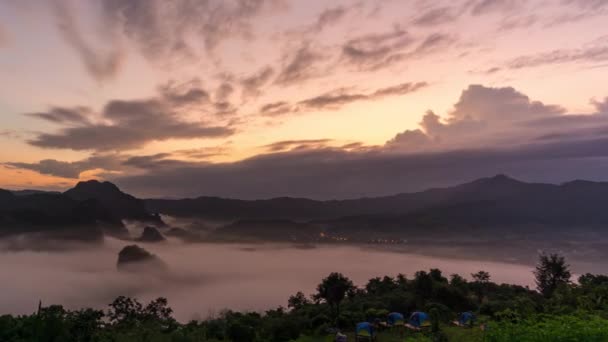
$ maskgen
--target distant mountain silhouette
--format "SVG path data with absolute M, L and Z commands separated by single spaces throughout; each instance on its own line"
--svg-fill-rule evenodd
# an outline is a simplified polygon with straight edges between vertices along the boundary
M 151 214 L 146 209 L 143 201 L 123 192 L 115 185 L 109 182 L 100 182 L 96 180 L 88 180 L 90 181 L 80 182 L 73 188 L 63 193 L 68 197 L 80 201 L 93 199 L 98 201 L 114 215 L 121 219 L 126 219 L 163 224 L 159 217 Z
M 318 201 L 293 198 L 277 198 L 268 200 L 248 201 L 207 197 L 179 200 L 146 200 L 147 206 L 155 211 L 171 215 L 236 221 L 213 232 L 212 237 L 233 238 L 240 235 L 244 238 L 268 238 L 274 234 L 284 240 L 322 230 L 333 235 L 356 235 L 387 234 L 405 236 L 437 234 L 445 237 L 458 234 L 499 233 L 548 229 L 578 231 L 583 227 L 599 229 L 608 224 L 608 211 L 604 200 L 608 197 L 608 183 L 576 180 L 559 185 L 523 182 L 504 175 L 498 175 L 451 187 L 431 189 L 422 192 L 398 194 L 391 196 L 345 200 Z M 296 222 L 307 222 L 307 227 L 298 227 Z M 506 229 L 496 231 L 502 226 Z
M 472 182 L 448 188 L 432 189 L 415 193 L 406 193 L 382 197 L 341 200 L 318 201 L 307 199 L 283 197 L 265 200 L 255 200 L 251 201 L 210 197 L 201 197 L 193 199 L 170 200 L 160 199 L 149 199 L 145 201 L 149 210 L 175 216 L 230 220 L 245 219 L 277 219 L 300 220 L 313 220 L 339 218 L 347 216 L 368 215 L 403 214 L 423 209 L 444 205 L 449 205 L 487 200 L 495 200 L 520 194 L 524 195 L 530 192 L 548 191 L 557 185 L 525 183 L 508 177 L 504 175 L 498 175 L 493 177 L 479 179 Z
M 225 226 L 213 232 L 208 239 L 227 240 L 260 240 L 271 241 L 275 240 L 282 241 L 310 241 L 318 238 L 321 231 L 316 225 L 295 222 L 288 220 L 279 219 L 275 220 L 240 220 Z

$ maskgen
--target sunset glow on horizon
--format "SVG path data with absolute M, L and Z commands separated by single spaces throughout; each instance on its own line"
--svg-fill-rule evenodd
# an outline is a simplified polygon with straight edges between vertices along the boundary
M 608 180 L 608 91 L 604 86 L 608 77 L 608 1 L 562 0 L 363 1 L 221 0 L 192 1 L 120 0 L 86 1 L 0 1 L 0 169 L 0 188 L 65 190 L 80 180 L 95 178 L 110 180 L 137 196 L 178 197 L 205 195 L 246 198 L 293 196 L 317 198 L 346 198 L 411 191 L 460 182 L 496 173 L 507 173 L 529 181 L 560 182 L 577 178 Z

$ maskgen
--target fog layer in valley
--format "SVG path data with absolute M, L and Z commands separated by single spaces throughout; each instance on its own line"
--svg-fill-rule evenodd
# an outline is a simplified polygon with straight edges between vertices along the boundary
M 266 244 L 253 245 L 233 244 L 184 244 L 174 241 L 158 244 L 140 244 L 169 264 L 170 271 L 167 275 L 126 273 L 116 271 L 117 254 L 128 242 L 107 238 L 102 245 L 88 245 L 63 251 L 3 251 L 0 255 L 0 278 L 3 284 L 0 294 L 0 314 L 22 314 L 34 312 L 40 299 L 44 305 L 61 304 L 70 308 L 89 307 L 103 308 L 119 295 L 133 296 L 145 301 L 161 296 L 167 297 L 176 317 L 182 321 L 206 317 L 227 308 L 238 310 L 264 310 L 286 304 L 288 297 L 298 291 L 312 293 L 322 278 L 335 271 L 342 272 L 360 286 L 373 277 L 403 273 L 411 277 L 415 271 L 439 267 L 446 275 L 457 273 L 465 276 L 482 269 L 490 272 L 494 281 L 532 285 L 531 266 L 469 260 L 438 258 L 350 246 L 325 245 L 312 248 L 300 248 L 288 245 Z

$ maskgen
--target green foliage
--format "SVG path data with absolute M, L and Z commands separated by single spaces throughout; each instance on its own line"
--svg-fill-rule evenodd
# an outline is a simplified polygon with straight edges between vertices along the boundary
M 486 341 L 491 342 L 505 342 L 510 341 L 533 342 L 549 341 L 558 342 L 574 341 L 599 342 L 608 340 L 608 328 L 607 321 L 597 316 L 589 315 L 578 315 L 548 316 L 539 315 L 527 318 L 525 320 L 517 321 L 504 320 L 490 325 L 486 334 Z

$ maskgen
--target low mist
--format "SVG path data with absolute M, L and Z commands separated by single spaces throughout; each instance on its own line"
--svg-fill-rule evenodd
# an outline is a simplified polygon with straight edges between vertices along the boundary
M 267 244 L 250 245 L 236 244 L 186 244 L 173 240 L 158 244 L 139 244 L 169 264 L 170 272 L 164 275 L 119 272 L 116 268 L 117 254 L 129 242 L 106 238 L 103 244 L 80 246 L 63 251 L 3 251 L 0 260 L 0 277 L 3 281 L 0 297 L 1 314 L 23 314 L 35 312 L 40 299 L 44 305 L 61 304 L 72 309 L 83 307 L 105 308 L 118 295 L 136 296 L 142 302 L 161 296 L 167 297 L 178 321 L 206 318 L 225 309 L 260 311 L 286 305 L 288 297 L 298 291 L 312 294 L 321 279 L 334 271 L 342 272 L 353 280 L 356 285 L 363 286 L 371 277 L 403 273 L 411 277 L 415 271 L 439 267 L 446 275 L 457 273 L 465 276 L 482 269 L 490 272 L 494 281 L 532 285 L 532 274 L 529 266 L 490 262 L 451 260 L 349 246 L 325 246 L 302 248 L 287 245 Z

